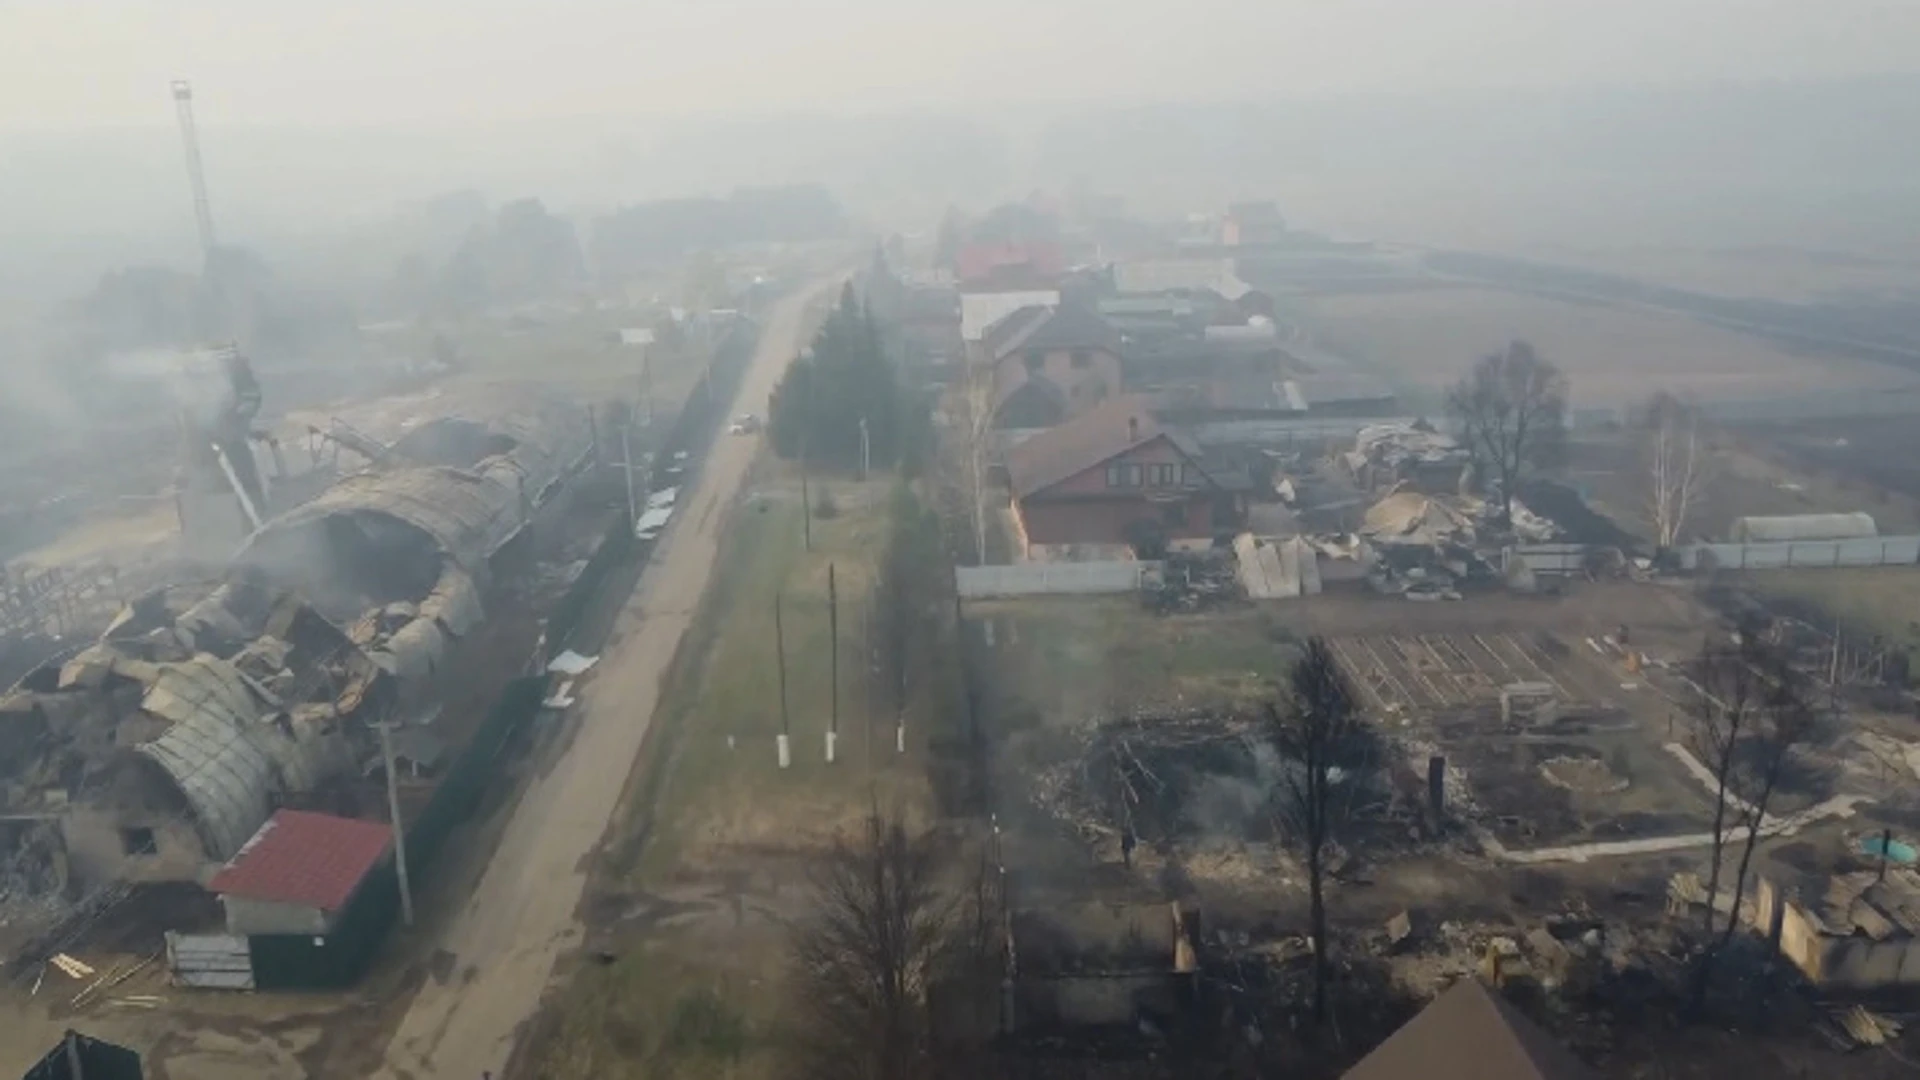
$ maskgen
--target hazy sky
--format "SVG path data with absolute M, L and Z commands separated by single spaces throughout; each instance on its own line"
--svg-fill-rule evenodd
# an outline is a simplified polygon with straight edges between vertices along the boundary
M 988 101 L 1257 97 L 1328 91 L 1817 77 L 1920 69 L 1920 0 L 1071 0 L 281 0 L 0 0 L 0 129 L 167 124 L 166 82 L 188 76 L 202 88 L 202 114 L 208 122 L 376 125 L 389 121 L 524 119 L 818 107 L 875 108 Z

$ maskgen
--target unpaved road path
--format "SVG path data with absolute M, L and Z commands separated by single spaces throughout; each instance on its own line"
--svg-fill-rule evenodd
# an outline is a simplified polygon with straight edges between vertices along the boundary
M 654 555 L 615 629 L 612 645 L 583 689 L 577 731 L 562 757 L 526 789 L 474 894 L 443 937 L 442 948 L 453 960 L 421 988 L 386 1051 L 381 1077 L 391 1080 L 478 1080 L 486 1070 L 501 1075 L 519 1037 L 536 1014 L 557 958 L 580 942 L 584 930 L 576 917 L 594 851 L 608 828 L 652 720 L 661 682 L 712 574 L 725 508 L 741 489 L 760 439 L 718 435 L 675 527 Z M 825 279 L 776 305 L 729 414 L 762 411 L 786 364 L 799 350 L 806 304 L 837 282 Z

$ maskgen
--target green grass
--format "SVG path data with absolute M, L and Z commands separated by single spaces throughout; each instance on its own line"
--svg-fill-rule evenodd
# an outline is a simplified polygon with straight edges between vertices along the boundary
M 695 949 L 686 942 L 666 940 L 635 945 L 609 964 L 590 963 L 575 972 L 546 1053 L 538 1061 L 536 1075 L 545 1080 L 650 1080 L 765 1076 L 774 1060 L 781 1029 L 775 971 L 768 970 L 768 959 L 782 956 L 777 949 L 763 951 Z
M 886 533 L 885 480 L 834 483 L 837 516 L 814 522 L 812 551 L 805 550 L 799 493 L 781 484 L 738 508 L 725 533 L 712 589 L 664 692 L 658 718 L 670 735 L 654 763 L 663 775 L 639 810 L 649 823 L 644 842 L 629 861 L 628 880 L 635 885 L 710 858 L 717 849 L 820 840 L 868 806 L 868 705 L 863 667 L 865 606 Z M 893 754 L 892 716 L 874 703 L 871 777 L 882 800 L 913 805 L 921 795 L 913 768 Z M 836 764 L 824 762 L 824 740 L 833 714 L 828 589 L 831 565 L 839 598 L 839 738 Z M 779 769 L 775 739 L 782 729 L 779 657 L 774 614 L 775 593 L 780 596 L 780 633 L 786 652 L 786 695 L 792 767 Z
M 786 946 L 781 921 L 756 912 L 759 904 L 792 904 L 796 897 L 738 884 L 736 875 L 758 870 L 787 878 L 791 853 L 824 841 L 837 826 L 854 822 L 869 806 L 869 791 L 884 804 L 917 812 L 929 802 L 919 739 L 904 759 L 894 753 L 890 713 L 875 733 L 872 773 L 864 762 L 863 606 L 887 538 L 887 480 L 832 483 L 837 516 L 814 523 L 812 551 L 805 550 L 799 486 L 779 463 L 764 461 L 756 468 L 752 494 L 731 512 L 709 590 L 663 687 L 653 740 L 622 832 L 595 879 L 595 893 L 629 899 L 646 895 L 701 896 L 702 912 L 624 933 L 611 946 L 613 963 L 585 962 L 572 974 L 535 1052 L 537 1075 L 562 1080 L 674 1077 L 738 1080 L 779 1075 Z M 831 709 L 827 581 L 832 564 L 840 599 L 841 679 L 839 762 L 824 763 L 824 737 Z M 774 736 L 780 731 L 779 680 L 772 605 L 781 593 L 792 738 L 792 768 L 778 769 Z M 739 923 L 719 895 L 738 889 L 749 894 Z
M 1145 611 L 1132 597 L 1092 598 L 1048 597 L 1029 600 L 982 602 L 968 605 L 969 619 L 994 621 L 993 677 L 1043 716 L 1074 720 L 1111 707 L 1142 703 L 1248 703 L 1270 698 L 1272 685 L 1282 677 L 1294 654 L 1293 639 L 1272 616 L 1250 608 L 1228 609 L 1190 616 L 1158 616 Z
M 1750 573 L 1742 576 L 1741 585 L 1764 597 L 1770 596 L 1814 607 L 1845 625 L 1849 630 L 1880 635 L 1890 644 L 1904 647 L 1911 658 L 1920 658 L 1920 568 L 1893 566 L 1865 568 L 1791 570 Z

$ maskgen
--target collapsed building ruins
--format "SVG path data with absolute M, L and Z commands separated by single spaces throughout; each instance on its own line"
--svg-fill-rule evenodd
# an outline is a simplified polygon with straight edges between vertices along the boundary
M 217 582 L 163 587 L 134 599 L 97 642 L 35 668 L 0 700 L 0 800 L 9 832 L 0 836 L 0 888 L 24 880 L 70 892 L 120 882 L 195 881 L 236 853 L 270 815 L 362 770 L 377 745 L 370 725 L 381 720 L 429 728 L 434 674 L 487 617 L 494 583 L 529 548 L 536 513 L 591 456 L 586 425 L 566 407 L 541 404 L 488 424 L 452 417 L 422 424 L 378 456 L 377 463 L 255 530 Z

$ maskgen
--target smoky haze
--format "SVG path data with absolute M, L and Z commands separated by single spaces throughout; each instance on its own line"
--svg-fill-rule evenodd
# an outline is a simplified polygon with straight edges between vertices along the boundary
M 1245 195 L 1273 196 L 1302 224 L 1341 234 L 1521 252 L 1559 247 L 1776 245 L 1905 251 L 1920 242 L 1920 151 L 1907 136 L 1920 118 L 1920 7 L 1849 0 L 1633 0 L 1545 5 L 1477 0 L 1259 4 L 985 0 L 967 5 L 849 0 L 795 7 L 762 0 L 664 6 L 574 0 L 538 5 L 237 3 L 75 5 L 16 0 L 0 10 L 0 317 L 15 323 L 83 290 L 105 269 L 148 261 L 192 269 L 198 256 L 166 82 L 194 79 L 215 211 L 224 237 L 263 254 L 283 278 L 336 288 L 384 277 L 403 254 L 386 245 L 396 209 L 456 190 L 479 190 L 495 203 L 532 195 L 585 229 L 591 216 L 640 199 L 724 193 L 743 184 L 822 183 L 858 216 L 921 230 L 949 203 L 975 205 L 1078 182 L 1127 198 L 1135 211 L 1171 215 Z

